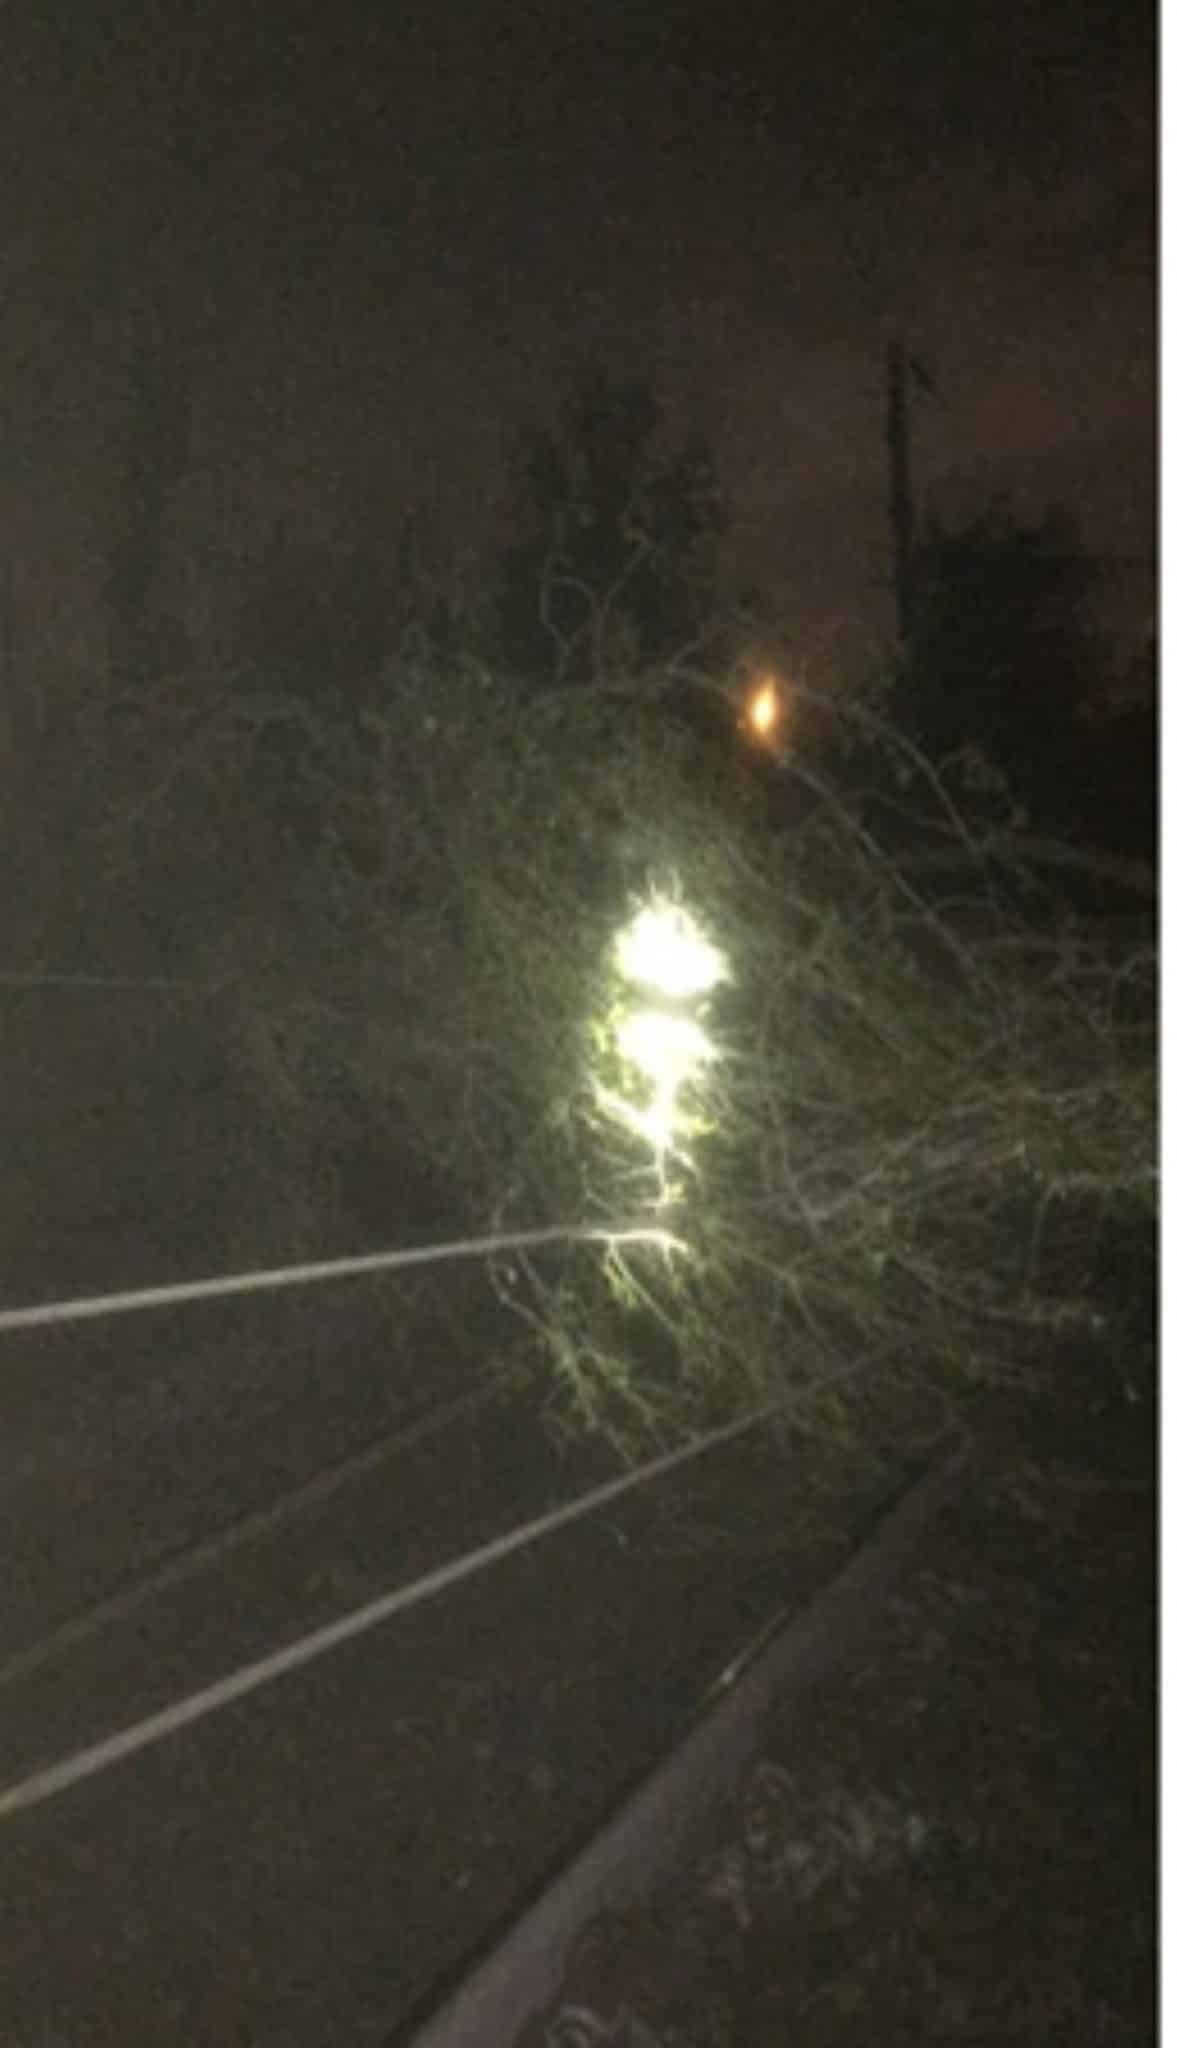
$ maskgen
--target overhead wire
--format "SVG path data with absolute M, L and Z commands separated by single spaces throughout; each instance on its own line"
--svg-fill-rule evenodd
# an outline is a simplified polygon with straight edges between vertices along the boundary
M 876 1352 L 817 1386 L 789 1393 L 617 1477 L 348 1612 L 141 1719 L 0 1789 L 0 1821 L 39 1805 L 134 1756 L 375 1629 L 388 1620 L 507 1558 L 512 1554 L 720 1446 L 751 1432 L 785 1407 L 835 1385 L 880 1362 Z
M 607 1243 L 611 1246 L 644 1243 L 669 1251 L 677 1242 L 666 1229 L 637 1223 L 624 1223 L 614 1227 L 580 1224 L 507 1232 L 280 1267 L 91 1296 L 62 1299 L 26 1306 L 0 1309 L 0 1333 L 173 1306 L 178 1304 L 273 1290 L 460 1259 L 489 1257 L 557 1242 Z
M 516 1376 L 505 1369 L 483 1384 L 415 1422 L 387 1430 L 357 1450 L 315 1473 L 313 1477 L 196 1543 L 185 1545 L 150 1572 L 66 1621 L 41 1638 L 0 1661 L 0 1691 L 22 1681 L 137 1610 L 155 1595 L 171 1590 L 250 1543 L 270 1535 L 311 1508 L 320 1505 L 346 1485 L 370 1473 L 399 1452 L 421 1442 L 506 1390 Z

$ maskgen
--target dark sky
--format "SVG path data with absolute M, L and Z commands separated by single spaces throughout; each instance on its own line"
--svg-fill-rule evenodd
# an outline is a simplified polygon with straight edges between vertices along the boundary
M 1061 499 L 1092 543 L 1121 557 L 1126 616 L 1146 610 L 1153 507 L 1153 19 L 1138 0 L 833 4 L 593 5 L 317 0 L 97 5 L 7 11 L 0 130 L 5 287 L 0 322 L 7 433 L 0 492 L 30 644 L 51 632 L 85 657 L 88 593 L 103 553 L 128 323 L 146 280 L 163 300 L 193 381 L 193 471 L 181 511 L 193 607 L 212 607 L 236 553 L 260 545 L 279 517 L 308 545 L 371 533 L 420 498 L 471 539 L 492 526 L 505 430 L 521 418 L 549 415 L 585 363 L 654 378 L 676 416 L 711 433 L 733 509 L 733 564 L 771 587 L 800 653 L 818 671 L 852 657 L 888 615 L 881 383 L 884 342 L 898 330 L 936 371 L 938 393 L 916 425 L 918 480 L 942 506 L 1008 487 L 1027 511 Z

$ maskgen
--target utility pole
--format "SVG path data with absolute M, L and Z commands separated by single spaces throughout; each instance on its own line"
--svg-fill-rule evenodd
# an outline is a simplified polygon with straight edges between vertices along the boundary
M 893 583 L 899 641 L 906 646 L 912 629 L 915 516 L 911 474 L 909 382 L 913 379 L 929 395 L 934 389 L 930 374 L 909 352 L 904 342 L 895 338 L 888 344 L 886 360 L 887 385 L 886 430 L 889 476 L 889 500 L 892 547 Z

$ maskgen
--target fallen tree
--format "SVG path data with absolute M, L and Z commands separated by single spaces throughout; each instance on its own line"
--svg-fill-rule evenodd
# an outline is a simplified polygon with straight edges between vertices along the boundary
M 457 1230 L 589 1223 L 617 1231 L 613 1244 L 497 1261 L 498 1292 L 526 1319 L 553 1379 L 553 1410 L 563 1423 L 603 1433 L 628 1456 L 794 1390 L 805 1429 L 886 1428 L 900 1411 L 931 1431 L 972 1385 L 1029 1373 L 1046 1340 L 1112 1341 L 1116 1302 L 1097 1284 L 1101 1237 L 1111 1223 L 1147 1238 L 1156 1206 L 1154 956 L 1147 931 L 1075 915 L 1051 897 L 1041 856 L 979 778 L 936 769 L 863 706 L 827 714 L 853 726 L 872 759 L 871 788 L 799 754 L 770 766 L 741 749 L 723 692 L 677 673 L 527 698 L 475 662 L 439 661 L 417 646 L 390 664 L 364 712 L 333 718 L 240 689 L 187 735 L 185 763 L 146 779 L 135 819 L 173 813 L 175 779 L 204 776 L 256 855 L 259 734 L 293 744 L 304 804 L 286 868 L 288 916 L 240 919 L 196 946 L 197 981 L 215 981 L 221 1029 L 249 1083 L 305 1162 L 377 1132 L 391 1186 L 410 1160 L 443 1196 Z M 706 991 L 638 992 L 618 939 L 645 910 L 710 945 L 718 973 Z M 658 1074 L 655 1041 L 676 1046 L 673 1086 Z M 919 829 L 890 830 L 882 787 Z M 852 1400 L 845 1374 L 865 1360 Z

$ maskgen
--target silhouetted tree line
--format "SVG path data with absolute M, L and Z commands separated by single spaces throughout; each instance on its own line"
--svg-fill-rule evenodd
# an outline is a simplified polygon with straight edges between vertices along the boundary
M 715 618 L 719 594 L 719 549 L 726 513 L 712 456 L 702 441 L 668 446 L 660 404 L 648 384 L 613 382 L 597 374 L 586 383 L 556 423 L 525 432 L 516 452 L 514 487 L 515 532 L 491 568 L 486 647 L 498 667 L 529 681 L 584 682 L 616 669 L 648 670 L 704 640 Z
M 1015 814 L 1033 829 L 1097 847 L 1149 858 L 1155 847 L 1156 793 L 1155 687 L 1142 663 L 1121 691 L 1111 651 L 1090 618 L 1101 569 L 1061 514 L 1022 522 L 999 503 L 954 526 L 933 521 L 916 544 L 911 563 L 911 632 L 888 678 L 887 708 L 901 730 L 935 762 L 969 751 L 1005 785 Z M 517 473 L 514 534 L 491 567 L 485 649 L 497 666 L 529 683 L 586 681 L 618 669 L 651 669 L 693 650 L 697 668 L 739 646 L 717 625 L 723 610 L 719 560 L 726 519 L 714 463 L 702 445 L 667 450 L 657 400 L 647 385 L 613 384 L 598 376 L 583 389 L 556 424 L 523 437 Z M 686 695 L 680 707 L 713 741 L 721 736 L 714 709 Z
M 523 431 L 515 449 L 508 531 L 487 562 L 479 602 L 464 608 L 441 593 L 414 520 L 386 545 L 379 536 L 345 554 L 312 560 L 282 533 L 252 571 L 238 620 L 237 660 L 339 709 L 370 699 L 382 663 L 413 630 L 444 654 L 473 654 L 529 691 L 639 675 L 676 661 L 720 682 L 740 649 L 719 571 L 726 510 L 712 454 L 699 438 L 675 443 L 652 387 L 595 374 L 578 389 L 556 418 Z M 889 676 L 888 707 L 900 728 L 936 762 L 967 750 L 991 765 L 1032 828 L 1138 856 L 1154 850 L 1156 813 L 1155 688 L 1146 674 L 1117 706 L 1109 654 L 1088 616 L 1099 568 L 1061 517 L 1021 522 L 999 505 L 955 526 L 932 523 L 917 541 L 910 566 L 910 632 Z M 160 533 L 186 448 L 186 393 L 153 332 L 137 333 L 129 370 L 132 404 L 121 522 L 115 534 L 107 589 L 113 666 L 133 688 L 166 639 L 159 621 Z M 674 701 L 713 744 L 738 745 L 716 697 L 684 688 Z M 869 781 L 869 748 L 858 766 Z
M 968 748 L 978 751 L 1003 775 L 1028 824 L 1082 842 L 1143 855 L 1151 852 L 1155 834 L 1155 701 L 1150 678 L 1138 673 L 1127 696 L 1117 703 L 1112 652 L 1090 620 L 1090 605 L 1099 581 L 1099 565 L 1057 513 L 1037 523 L 1018 522 L 1000 505 L 955 528 L 933 523 L 917 549 L 913 567 L 912 631 L 897 662 L 890 704 L 898 723 L 937 761 Z

